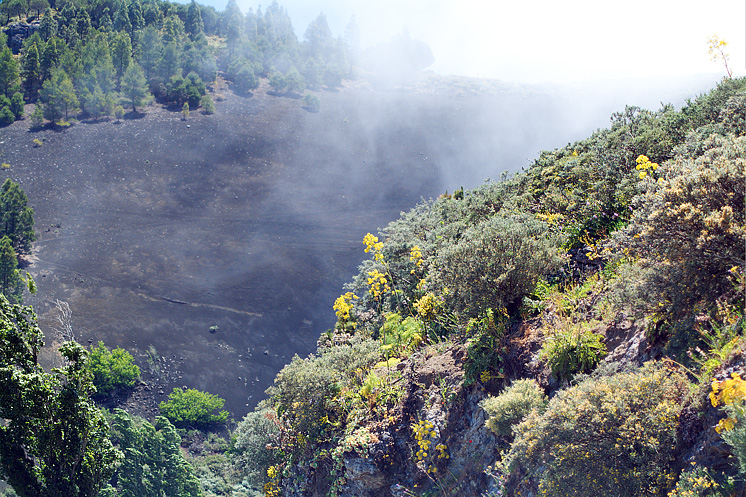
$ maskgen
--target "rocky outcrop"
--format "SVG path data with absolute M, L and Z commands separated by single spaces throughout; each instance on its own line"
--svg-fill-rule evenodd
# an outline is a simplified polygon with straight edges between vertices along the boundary
M 2 30 L 8 36 L 8 45 L 12 50 L 15 55 L 21 52 L 24 40 L 31 36 L 38 31 L 40 24 L 38 20 L 31 23 L 19 22 L 12 23 Z

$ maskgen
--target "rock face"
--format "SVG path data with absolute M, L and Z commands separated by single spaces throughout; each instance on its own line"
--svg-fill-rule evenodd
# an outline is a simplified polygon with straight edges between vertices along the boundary
M 16 22 L 7 26 L 3 31 L 8 36 L 8 45 L 12 50 L 14 54 L 20 53 L 24 40 L 33 35 L 39 29 L 40 25 L 39 21 L 35 21 L 29 24 L 22 22 Z
M 450 488 L 464 495 L 479 495 L 488 488 L 490 482 L 484 471 L 498 457 L 496 437 L 485 427 L 486 414 L 478 404 L 487 396 L 483 389 L 475 385 L 465 387 L 463 364 L 466 354 L 463 348 L 456 347 L 428 358 L 416 353 L 407 362 L 405 369 L 405 394 L 397 414 L 398 422 L 394 425 L 372 430 L 374 441 L 370 444 L 364 457 L 353 451 L 345 454 L 344 461 L 345 484 L 340 488 L 339 497 L 363 497 L 404 496 L 437 487 L 440 479 L 447 479 Z M 418 446 L 413 427 L 420 422 L 429 423 L 430 456 L 421 458 L 415 455 Z M 438 445 L 444 446 L 443 457 L 433 457 L 439 454 Z M 313 495 L 307 491 L 296 495 Z

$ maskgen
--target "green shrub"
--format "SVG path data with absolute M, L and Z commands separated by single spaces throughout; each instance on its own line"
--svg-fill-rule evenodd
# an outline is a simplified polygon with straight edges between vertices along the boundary
M 466 332 L 470 336 L 466 344 L 467 358 L 465 366 L 465 384 L 471 384 L 477 381 L 486 383 L 492 379 L 498 379 L 504 377 L 501 365 L 506 348 L 503 342 L 510 317 L 505 313 L 496 312 L 492 309 L 486 309 L 481 319 L 473 318 L 468 322 Z
M 111 495 L 150 497 L 170 496 L 191 497 L 201 497 L 200 484 L 191 465 L 185 460 L 180 447 L 181 438 L 173 425 L 164 417 L 157 417 L 154 425 L 143 419 L 132 415 L 121 409 L 115 409 L 112 415 L 111 439 L 125 455 L 124 459 L 117 469 L 116 476 L 111 480 L 116 482 L 117 492 Z
M 109 350 L 101 340 L 96 347 L 91 345 L 88 364 L 89 370 L 93 373 L 95 386 L 98 394 L 107 394 L 117 388 L 130 388 L 134 386 L 140 374 L 140 370 L 138 366 L 133 363 L 133 357 L 129 352 L 119 347 Z
M 400 313 L 390 313 L 385 315 L 385 321 L 380 331 L 379 336 L 383 345 L 382 348 L 386 357 L 398 357 L 402 355 L 407 355 L 417 348 L 424 338 L 424 330 L 422 324 L 412 316 L 402 319 Z
M 554 329 L 552 335 L 546 338 L 542 345 L 540 357 L 548 363 L 555 378 L 569 380 L 577 373 L 590 373 L 606 354 L 606 345 L 601 341 L 603 337 L 590 331 L 588 322 L 582 322 L 577 324 L 570 324 L 558 329 Z
M 267 391 L 282 422 L 293 434 L 302 434 L 302 439 L 313 441 L 328 433 L 341 415 L 338 394 L 361 371 L 367 370 L 381 359 L 379 342 L 366 339 L 353 338 L 351 342 L 323 349 L 320 356 L 311 355 L 304 360 L 297 356 L 277 374 L 273 385 Z
M 606 496 L 631 497 L 657 495 L 672 485 L 674 478 L 674 460 L 679 448 L 677 433 L 679 414 L 688 395 L 689 384 L 684 374 L 667 366 L 650 363 L 634 371 L 588 378 L 576 386 L 560 392 L 550 400 L 544 413 L 533 411 L 515 428 L 516 437 L 504 461 L 511 471 L 525 470 L 543 495 L 598 496 L 601 488 Z
M 483 400 L 479 405 L 490 415 L 485 425 L 495 433 L 502 436 L 508 436 L 512 434 L 511 428 L 518 423 L 527 415 L 535 409 L 541 414 L 547 403 L 546 395 L 535 380 L 524 379 L 516 381 L 497 396 Z
M 280 433 L 279 422 L 273 410 L 261 404 L 255 411 L 247 414 L 239 424 L 234 434 L 235 440 L 233 451 L 234 455 L 233 460 L 234 467 L 238 470 L 242 478 L 246 479 L 253 487 L 261 489 L 268 480 L 266 469 L 277 463 L 279 458 L 278 450 L 270 448 L 278 442 Z
M 167 401 L 161 402 L 159 407 L 161 414 L 178 427 L 195 426 L 208 426 L 225 422 L 229 415 L 228 411 L 219 411 L 217 414 L 213 413 L 223 407 L 225 400 L 213 394 L 193 389 L 182 390 L 178 388 L 174 388 Z
M 15 117 L 9 106 L 0 106 L 0 126 L 6 126 L 11 124 L 15 121 Z
M 453 310 L 462 311 L 469 316 L 476 316 L 485 309 L 511 308 L 521 304 L 522 298 L 533 289 L 538 279 L 558 266 L 560 259 L 555 240 L 549 236 L 547 225 L 528 214 L 496 215 L 466 230 L 455 243 L 444 246 L 436 255 L 436 267 L 430 273 L 429 279 L 440 289 L 449 289 L 447 300 Z
M 320 99 L 315 95 L 309 93 L 304 96 L 303 101 L 303 107 L 311 112 L 319 112 L 320 108 Z
M 209 94 L 205 94 L 200 101 L 200 105 L 202 108 L 204 113 L 210 115 L 215 113 L 215 107 L 212 99 Z

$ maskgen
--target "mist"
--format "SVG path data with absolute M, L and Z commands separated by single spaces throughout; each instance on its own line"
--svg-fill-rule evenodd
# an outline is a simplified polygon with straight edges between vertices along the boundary
M 342 37 L 353 14 L 359 27 L 361 64 L 341 87 L 311 90 L 322 101 L 319 113 L 304 111 L 299 97 L 270 91 L 266 78 L 251 95 L 234 93 L 224 80 L 214 117 L 195 112 L 186 123 L 165 105 L 119 123 L 78 123 L 62 133 L 49 128 L 37 132 L 45 146 L 31 147 L 26 124 L 18 123 L 3 129 L 3 160 L 13 165 L 10 173 L 23 186 L 36 212 L 39 236 L 31 268 L 39 286 L 39 296 L 31 298 L 45 330 L 55 327 L 54 299 L 70 302 L 77 340 L 128 348 L 147 372 L 148 393 L 154 407 L 172 387 L 192 386 L 222 396 L 236 419 L 254 407 L 279 370 L 295 355 L 313 352 L 319 335 L 336 324 L 332 305 L 365 257 L 361 241 L 422 201 L 462 187 L 472 188 L 528 167 L 541 151 L 562 147 L 608 125 L 610 115 L 630 104 L 654 110 L 667 102 L 677 106 L 712 87 L 724 75 L 718 64 L 710 61 L 699 32 L 689 31 L 692 42 L 682 43 L 668 28 L 698 15 L 682 7 L 641 44 L 629 14 L 598 11 L 596 4 L 539 2 L 514 11 L 475 2 L 332 2 L 314 4 L 291 0 L 286 6 L 300 41 L 308 24 L 323 10 L 335 37 Z M 688 51 L 690 72 L 659 74 L 678 53 Z M 639 67 L 635 71 L 619 53 L 625 43 Z M 707 32 L 714 28 L 707 13 L 699 15 Z M 240 4 L 243 13 L 259 5 Z M 733 61 L 738 72 L 737 49 L 734 42 Z M 727 28 L 733 16 L 720 16 Z

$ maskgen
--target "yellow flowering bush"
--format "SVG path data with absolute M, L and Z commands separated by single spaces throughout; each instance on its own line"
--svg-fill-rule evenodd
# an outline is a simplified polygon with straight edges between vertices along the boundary
M 746 473 L 746 383 L 738 373 L 732 373 L 731 378 L 721 382 L 713 380 L 709 397 L 714 408 L 720 406 L 727 412 L 727 417 L 719 421 L 716 430 L 731 447 L 733 454 L 737 457 L 742 472 Z
M 638 176 L 641 179 L 645 179 L 650 173 L 651 175 L 657 171 L 659 167 L 659 165 L 650 161 L 648 157 L 644 155 L 640 155 L 636 160 L 636 170 L 639 171 Z M 659 179 L 662 184 L 662 178 L 659 178 Z
M 415 274 L 416 270 L 419 270 L 422 266 L 424 261 L 422 253 L 420 247 L 416 244 L 410 251 L 410 255 L 409 260 L 415 264 L 415 268 L 411 270 L 411 274 Z
M 373 253 L 375 261 L 379 262 L 383 262 L 384 258 L 382 252 L 384 244 L 380 242 L 378 238 L 370 233 L 367 233 L 364 238 L 363 243 L 367 246 L 364 250 L 365 253 Z
M 625 281 L 627 300 L 635 304 L 666 315 L 690 315 L 692 308 L 706 308 L 732 289 L 730 267 L 744 265 L 744 246 L 746 242 L 746 137 L 720 136 L 713 135 L 701 143 L 703 150 L 695 154 L 687 152 L 678 155 L 666 163 L 666 180 L 662 186 L 652 185 L 634 201 L 635 212 L 629 227 L 616 237 L 618 247 L 629 248 L 629 255 L 635 262 L 637 277 Z M 659 302 L 664 303 L 664 309 L 657 309 Z
M 727 497 L 735 495 L 735 486 L 732 478 L 727 478 L 722 475 L 718 475 L 722 483 L 718 483 L 711 472 L 707 468 L 697 465 L 681 473 L 677 482 L 676 487 L 667 494 L 667 497 Z
M 376 269 L 372 270 L 367 273 L 368 277 L 367 282 L 369 286 L 369 291 L 377 301 L 380 296 L 389 291 L 390 289 L 386 275 L 382 273 Z
M 442 443 L 435 444 L 434 451 L 429 447 L 440 437 L 433 423 L 427 420 L 421 420 L 411 426 L 418 450 L 414 455 L 415 463 L 423 463 L 424 470 L 429 474 L 437 474 L 436 460 L 446 460 L 450 458 L 447 449 L 447 445 Z
M 674 462 L 679 446 L 677 434 L 679 414 L 690 387 L 685 375 L 670 367 L 649 363 L 638 370 L 590 378 L 573 387 L 561 391 L 551 399 L 543 413 L 533 411 L 515 428 L 516 437 L 505 459 L 510 471 L 525 470 L 538 487 L 539 495 L 549 496 L 570 495 L 581 497 L 597 497 L 601 488 L 604 494 L 620 497 L 639 497 L 657 494 L 672 485 L 675 473 Z
M 350 313 L 353 307 L 352 300 L 355 299 L 359 299 L 359 297 L 352 292 L 346 292 L 346 293 L 337 298 L 334 303 L 333 308 L 339 321 L 345 322 L 349 321 L 351 317 Z

